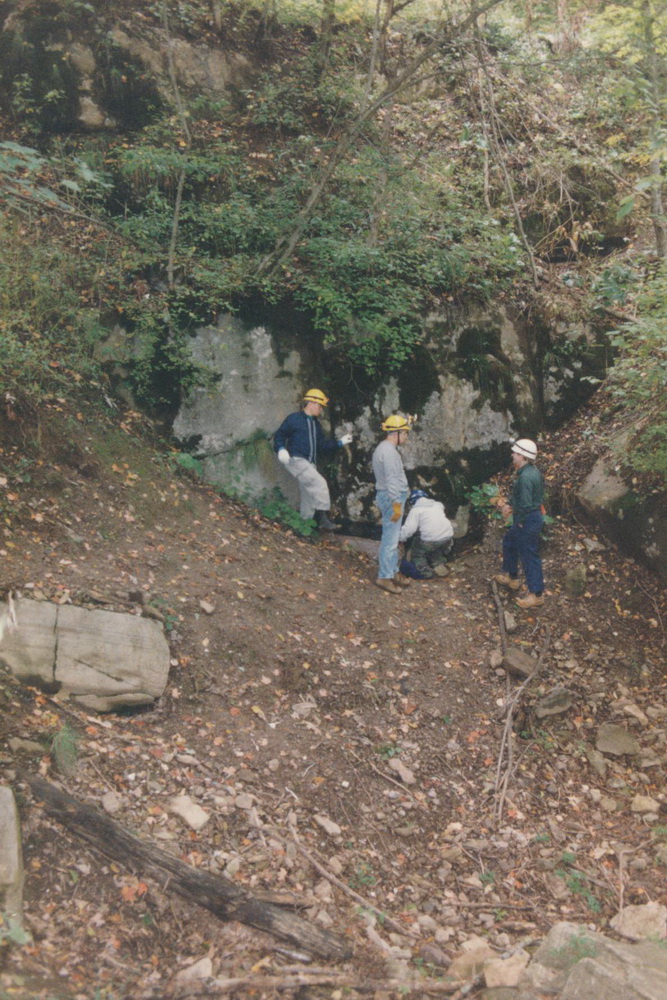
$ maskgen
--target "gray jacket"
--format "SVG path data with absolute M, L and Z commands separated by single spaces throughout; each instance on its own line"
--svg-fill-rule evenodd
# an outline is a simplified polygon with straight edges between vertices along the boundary
M 372 458 L 372 465 L 377 491 L 387 491 L 392 501 L 399 501 L 408 490 L 408 485 L 401 456 L 398 450 L 392 443 L 385 439 L 375 449 Z

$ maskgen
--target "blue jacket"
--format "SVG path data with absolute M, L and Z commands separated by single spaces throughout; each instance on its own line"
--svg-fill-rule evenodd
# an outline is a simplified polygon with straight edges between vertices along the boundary
M 297 411 L 287 416 L 274 435 L 274 451 L 278 452 L 281 448 L 286 448 L 291 457 L 303 458 L 314 464 L 317 462 L 318 453 L 327 454 L 341 447 L 340 442 L 326 438 L 318 419 L 312 416 L 307 416 L 304 411 Z

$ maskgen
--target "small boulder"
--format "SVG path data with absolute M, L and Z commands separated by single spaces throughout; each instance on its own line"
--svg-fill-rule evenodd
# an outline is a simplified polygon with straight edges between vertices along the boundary
M 485 963 L 484 968 L 484 975 L 486 986 L 490 988 L 505 987 L 514 987 L 518 985 L 529 962 L 530 958 L 527 952 L 519 948 L 515 953 L 507 958 L 495 958 Z
M 342 831 L 339 825 L 325 816 L 321 815 L 315 815 L 314 818 L 315 822 L 331 837 L 338 837 L 341 835 Z
M 602 725 L 598 731 L 596 742 L 596 749 L 601 752 L 617 756 L 638 754 L 641 749 L 639 742 L 625 727 L 615 724 L 607 723 Z
M 496 954 L 484 939 L 478 937 L 474 937 L 463 943 L 461 950 L 447 969 L 448 978 L 458 981 L 472 981 L 483 972 L 486 962 L 496 958 Z
M 632 940 L 656 939 L 664 941 L 667 937 L 667 907 L 656 902 L 651 902 L 640 905 L 628 905 L 610 920 L 610 926 L 621 935 Z
M 631 812 L 642 814 L 649 813 L 658 813 L 660 809 L 660 803 L 655 799 L 650 796 L 636 794 L 633 799 L 631 805 Z
M 510 675 L 521 679 L 525 679 L 529 677 L 534 673 L 537 663 L 535 659 L 519 649 L 513 649 L 507 651 L 502 661 L 502 666 Z
M 540 719 L 555 715 L 561 714 L 567 711 L 571 708 L 573 701 L 571 692 L 566 688 L 559 686 L 554 689 L 539 700 L 534 710 L 536 717 Z
M 415 784 L 416 780 L 413 773 L 397 756 L 388 760 L 388 766 L 396 773 L 397 773 L 403 783 L 407 785 Z
M 213 967 L 210 957 L 205 956 L 193 964 L 179 971 L 174 978 L 179 984 L 196 982 L 198 980 L 209 978 L 213 976 Z
M 210 818 L 209 814 L 196 803 L 188 795 L 182 795 L 172 798 L 170 804 L 170 811 L 179 816 L 195 831 L 202 829 L 204 825 L 208 822 Z

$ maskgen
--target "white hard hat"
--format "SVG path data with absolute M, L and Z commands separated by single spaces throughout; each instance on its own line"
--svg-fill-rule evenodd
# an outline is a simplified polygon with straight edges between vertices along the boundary
M 537 454 L 537 446 L 532 440 L 526 439 L 520 439 L 512 444 L 512 452 L 532 461 L 536 460 Z

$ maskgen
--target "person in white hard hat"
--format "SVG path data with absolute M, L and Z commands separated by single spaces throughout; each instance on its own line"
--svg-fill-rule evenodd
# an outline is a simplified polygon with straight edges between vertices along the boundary
M 537 454 L 536 444 L 528 439 L 519 439 L 512 446 L 513 465 L 517 472 L 514 482 L 510 502 L 505 501 L 498 506 L 505 519 L 513 519 L 503 538 L 503 572 L 495 577 L 496 582 L 514 591 L 519 590 L 518 568 L 520 562 L 524 572 L 529 593 L 526 597 L 517 599 L 517 604 L 523 608 L 532 608 L 544 604 L 544 585 L 542 563 L 539 552 L 539 541 L 543 523 L 544 484 L 542 475 L 534 464 Z
M 341 528 L 328 518 L 331 502 L 328 484 L 316 466 L 318 455 L 331 453 L 351 443 L 353 437 L 351 433 L 346 433 L 339 440 L 327 439 L 318 420 L 330 399 L 319 389 L 310 389 L 303 395 L 303 409 L 287 416 L 274 435 L 274 448 L 278 459 L 298 482 L 300 494 L 300 516 L 305 519 L 314 519 L 321 531 L 335 531 Z

